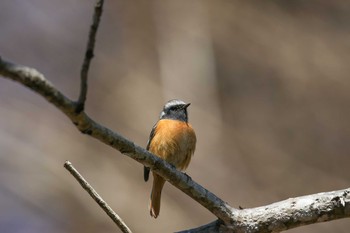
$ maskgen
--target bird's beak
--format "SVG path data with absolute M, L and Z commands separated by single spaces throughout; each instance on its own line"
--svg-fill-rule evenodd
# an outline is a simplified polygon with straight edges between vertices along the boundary
M 184 109 L 188 109 L 186 108 L 192 103 L 188 103 L 184 105 Z

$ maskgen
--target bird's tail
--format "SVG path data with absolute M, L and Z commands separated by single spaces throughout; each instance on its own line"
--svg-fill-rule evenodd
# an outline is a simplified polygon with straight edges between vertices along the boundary
M 161 194 L 165 181 L 162 177 L 156 174 L 154 174 L 153 184 L 152 189 L 151 195 L 150 210 L 150 215 L 155 218 L 157 218 L 159 214 L 160 210 Z

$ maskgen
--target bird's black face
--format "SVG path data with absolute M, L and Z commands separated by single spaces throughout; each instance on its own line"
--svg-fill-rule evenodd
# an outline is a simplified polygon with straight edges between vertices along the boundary
M 172 119 L 186 122 L 187 124 L 188 120 L 187 107 L 191 104 L 187 104 L 184 102 L 180 100 L 169 100 L 164 106 L 163 110 L 160 115 L 160 119 Z

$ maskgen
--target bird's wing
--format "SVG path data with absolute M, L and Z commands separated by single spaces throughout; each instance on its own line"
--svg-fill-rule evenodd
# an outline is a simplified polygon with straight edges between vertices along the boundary
M 148 140 L 146 149 L 149 150 L 150 145 L 153 138 L 155 134 L 155 130 L 157 126 L 157 122 L 153 127 L 152 129 Z M 145 166 L 144 167 L 144 178 L 145 182 L 147 182 L 149 178 L 150 168 L 149 168 Z

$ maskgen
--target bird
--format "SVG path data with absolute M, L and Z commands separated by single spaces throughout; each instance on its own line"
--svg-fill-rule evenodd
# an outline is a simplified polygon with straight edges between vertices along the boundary
M 194 130 L 188 122 L 188 114 L 187 109 L 190 104 L 178 99 L 173 99 L 166 102 L 160 114 L 159 119 L 153 127 L 150 134 L 146 149 L 155 155 L 159 157 L 172 165 L 177 169 L 181 171 L 185 170 L 188 166 L 194 153 L 196 146 L 196 135 Z M 159 216 L 160 210 L 161 195 L 165 180 L 158 174 L 152 171 L 153 177 L 153 181 L 150 200 L 150 205 L 149 209 L 151 217 L 156 218 Z M 149 178 L 150 168 L 144 166 L 144 180 L 147 182 Z

